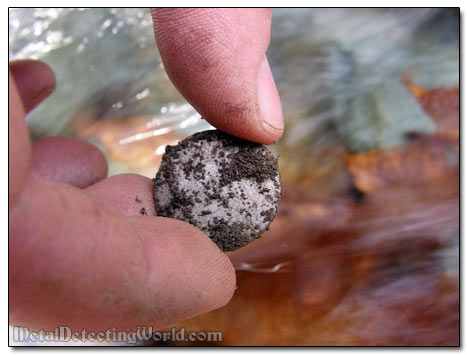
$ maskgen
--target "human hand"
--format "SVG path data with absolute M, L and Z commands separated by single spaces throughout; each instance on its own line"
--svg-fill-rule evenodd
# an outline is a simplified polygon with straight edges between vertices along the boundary
M 234 270 L 227 257 L 201 232 L 184 222 L 155 216 L 151 180 L 141 176 L 126 174 L 106 178 L 107 168 L 104 157 L 96 148 L 76 139 L 53 137 L 31 144 L 24 117 L 52 91 L 55 85 L 53 72 L 41 62 L 24 61 L 10 64 L 9 117 L 9 209 L 10 323 L 37 328 L 52 329 L 58 325 L 66 325 L 78 330 L 132 329 L 140 325 L 151 325 L 156 329 L 222 306 L 231 298 L 235 285 Z M 203 67 L 186 71 L 184 59 L 191 57 L 180 48 L 178 54 L 162 48 L 174 40 L 186 43 L 186 32 L 167 34 L 175 30 L 170 21 L 166 23 L 159 18 L 164 10 L 154 14 L 158 44 L 169 75 L 181 92 L 212 124 L 233 134 L 268 144 L 278 139 L 283 131 L 262 124 L 257 95 L 253 89 L 256 79 L 249 78 L 242 87 L 240 83 L 241 75 L 254 75 L 252 63 L 256 64 L 265 86 L 271 90 L 261 102 L 272 100 L 268 117 L 282 118 L 279 101 L 267 62 L 248 55 L 241 68 L 219 64 L 199 73 Z M 214 22 L 181 23 L 192 30 L 215 32 L 211 39 L 216 43 L 218 33 L 233 31 L 220 16 L 219 31 L 214 30 Z M 220 63 L 237 61 L 238 49 L 232 51 L 216 52 L 213 45 L 204 53 L 206 60 Z M 260 43 L 265 52 L 269 36 L 268 14 L 258 15 L 266 17 L 260 35 L 265 41 L 247 43 L 251 51 Z M 243 13 L 228 18 L 240 25 Z M 142 207 L 146 208 L 149 217 L 139 215 Z M 215 114 L 224 106 L 223 116 Z M 196 60 L 197 53 L 192 53 L 192 60 Z M 197 87 L 204 81 L 207 87 Z M 250 25 L 258 26 L 255 19 Z M 241 33 L 249 32 L 243 27 Z
M 242 138 L 264 144 L 271 144 L 281 137 L 284 128 L 281 104 L 274 80 L 265 54 L 270 40 L 271 9 L 151 9 L 156 40 L 167 74 L 176 87 L 206 120 L 219 129 Z

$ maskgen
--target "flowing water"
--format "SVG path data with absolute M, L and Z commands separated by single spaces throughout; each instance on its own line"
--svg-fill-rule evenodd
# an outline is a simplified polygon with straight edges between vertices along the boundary
M 458 276 L 459 242 L 459 14 L 457 9 L 274 9 L 271 41 L 268 56 L 281 98 L 286 124 L 284 136 L 272 149 L 279 154 L 284 193 L 276 220 L 263 238 L 229 255 L 238 271 L 238 291 L 227 307 L 181 324 L 191 329 L 218 329 L 224 332 L 224 345 L 404 345 L 457 344 L 459 340 Z M 108 157 L 110 174 L 132 172 L 154 177 L 166 144 L 172 144 L 190 134 L 210 127 L 183 98 L 169 81 L 154 42 L 150 15 L 147 9 L 9 9 L 9 60 L 28 58 L 40 59 L 49 64 L 56 72 L 57 88 L 49 99 L 27 117 L 33 139 L 54 135 L 66 135 L 82 138 L 100 147 Z

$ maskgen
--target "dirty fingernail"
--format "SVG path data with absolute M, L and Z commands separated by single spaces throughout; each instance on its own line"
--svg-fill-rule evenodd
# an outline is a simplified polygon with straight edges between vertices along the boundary
M 266 56 L 265 56 L 260 66 L 258 76 L 258 103 L 261 110 L 264 128 L 268 131 L 274 130 L 277 131 L 282 131 L 284 127 L 282 109 L 279 96 L 271 70 Z

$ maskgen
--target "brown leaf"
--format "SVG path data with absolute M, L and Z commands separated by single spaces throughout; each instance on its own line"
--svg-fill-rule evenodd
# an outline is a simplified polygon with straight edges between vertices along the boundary
M 354 154 L 347 158 L 347 164 L 355 185 L 361 191 L 367 193 L 381 189 L 387 186 L 396 185 L 406 185 L 429 184 L 440 180 L 453 173 L 458 172 L 458 153 L 450 140 L 443 139 L 439 137 L 428 138 L 430 139 L 422 139 L 416 142 L 408 144 L 404 146 L 383 150 L 377 150 L 369 152 Z
M 459 136 L 459 87 L 454 87 L 449 89 L 443 88 L 437 88 L 430 90 L 426 90 L 418 86 L 404 78 L 404 82 L 407 87 L 419 101 L 425 111 L 434 121 L 437 125 L 437 130 L 439 135 L 446 135 Z
M 405 79 L 405 84 L 420 102 L 426 112 L 437 123 L 437 134 L 430 136 L 424 136 L 411 143 L 398 147 L 354 154 L 347 157 L 346 162 L 356 187 L 363 192 L 367 193 L 381 189 L 387 186 L 430 184 L 434 183 L 458 172 L 459 152 L 459 93 L 458 88 L 447 89 L 441 88 L 426 91 Z

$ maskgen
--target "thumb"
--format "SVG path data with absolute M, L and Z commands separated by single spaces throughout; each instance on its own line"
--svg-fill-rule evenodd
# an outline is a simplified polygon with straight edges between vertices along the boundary
M 156 40 L 167 74 L 176 87 L 204 118 L 219 129 L 243 138 L 265 144 L 269 144 L 279 139 L 283 131 L 283 118 L 278 92 L 265 54 L 269 44 L 270 34 L 271 10 L 261 9 L 152 9 L 151 13 L 153 18 Z

